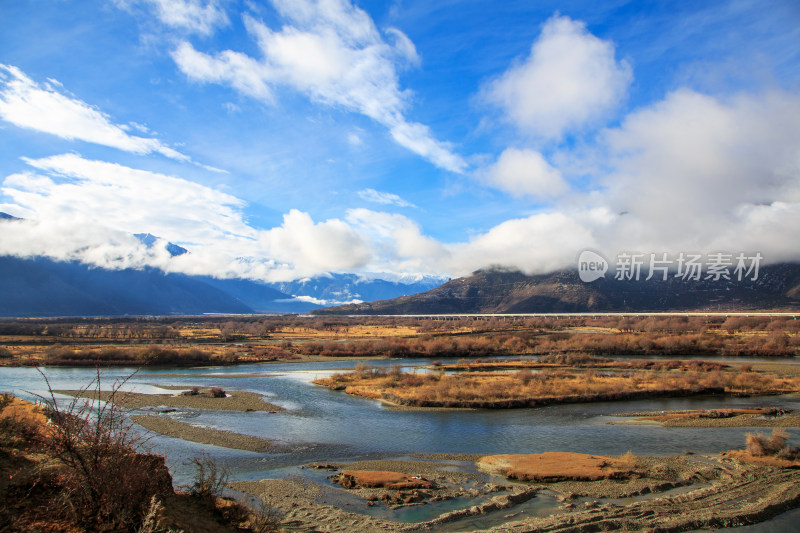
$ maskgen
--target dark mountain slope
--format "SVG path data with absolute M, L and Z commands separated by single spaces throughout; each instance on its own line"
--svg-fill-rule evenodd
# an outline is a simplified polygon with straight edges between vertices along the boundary
M 478 271 L 471 276 L 453 280 L 425 293 L 388 300 L 324 309 L 316 313 L 349 314 L 434 314 L 459 313 L 512 313 L 630 311 L 634 312 L 680 310 L 727 310 L 800 308 L 800 265 L 793 264 L 763 266 L 757 280 L 730 281 L 724 280 L 685 281 L 671 277 L 664 282 L 660 279 L 621 281 L 608 277 L 589 283 L 581 282 L 576 271 L 568 270 L 541 275 L 529 276 L 519 272 L 494 270 Z
M 166 274 L 156 269 L 128 270 L 106 270 L 72 262 L 58 262 L 43 258 L 27 259 L 1 256 L 0 264 L 0 316 L 79 316 L 192 314 L 215 313 L 253 313 L 251 308 L 235 298 L 201 281 L 182 274 Z

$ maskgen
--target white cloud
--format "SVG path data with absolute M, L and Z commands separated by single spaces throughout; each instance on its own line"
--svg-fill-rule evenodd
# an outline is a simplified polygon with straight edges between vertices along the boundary
M 748 233 L 747 221 L 759 206 L 800 202 L 800 96 L 777 92 L 760 95 L 744 95 L 722 100 L 683 89 L 670 94 L 662 101 L 628 115 L 620 127 L 607 131 L 601 149 L 608 150 L 613 171 L 602 180 L 604 200 L 613 211 L 629 213 L 620 222 L 619 235 L 631 234 L 630 224 L 636 228 L 637 238 L 647 246 L 694 246 L 705 248 L 727 233 L 726 247 L 737 247 L 737 238 L 728 231 L 733 227 L 743 234 Z M 777 210 L 773 213 L 779 221 L 782 212 L 788 217 L 786 224 L 777 224 L 770 234 L 787 236 L 793 232 L 788 211 Z M 764 242 L 771 240 L 765 233 Z
M 364 143 L 364 141 L 360 134 L 360 131 L 353 131 L 347 134 L 347 141 L 350 146 L 354 148 L 360 148 Z
M 585 23 L 556 15 L 546 22 L 538 39 L 533 43 L 529 57 L 511 67 L 501 76 L 487 87 L 486 98 L 504 109 L 509 120 L 525 133 L 537 138 L 559 139 L 567 132 L 581 129 L 596 122 L 617 106 L 624 97 L 632 76 L 630 66 L 624 61 L 616 62 L 613 43 L 599 39 L 587 31 Z
M 3 226 L 0 236 L 0 247 L 5 255 L 23 257 L 42 256 L 61 261 L 80 261 L 91 265 L 114 269 L 131 268 L 141 268 L 145 266 L 165 266 L 169 260 L 169 252 L 162 246 L 147 247 L 130 234 L 94 224 L 86 218 L 76 216 L 65 219 L 25 220 L 7 222 L 2 222 Z
M 375 211 L 360 208 L 348 210 L 346 220 L 362 234 L 374 251 L 374 258 L 369 270 L 404 272 L 435 272 L 443 266 L 443 260 L 448 256 L 444 245 L 431 237 L 424 235 L 419 225 L 411 219 L 402 215 Z
M 69 97 L 58 90 L 60 86 L 49 82 L 42 85 L 37 84 L 16 67 L 0 64 L 0 117 L 17 126 L 47 133 L 69 140 L 77 139 L 83 141 L 103 145 L 138 154 L 159 153 L 167 157 L 181 161 L 190 161 L 187 156 L 162 143 L 159 139 L 134 136 L 126 132 L 129 127 L 112 123 L 109 117 L 98 109 L 78 99 Z M 131 125 L 137 129 L 141 129 L 141 125 Z
M 565 190 L 550 209 L 524 217 L 518 216 L 458 242 L 442 242 L 426 234 L 418 222 L 406 216 L 365 209 L 349 209 L 344 218 L 314 221 L 309 213 L 291 209 L 279 227 L 263 230 L 251 227 L 242 216 L 244 202 L 223 192 L 177 178 L 67 154 L 40 159 L 25 159 L 32 170 L 7 176 L 1 188 L 7 201 L 0 210 L 36 220 L 4 223 L 0 246 L 6 253 L 39 254 L 106 265 L 155 265 L 170 271 L 275 280 L 290 280 L 331 271 L 372 271 L 463 275 L 494 264 L 539 273 L 572 266 L 579 251 L 590 246 L 611 257 L 625 249 L 649 253 L 696 251 L 761 252 L 767 262 L 800 259 L 795 243 L 800 222 L 800 95 L 778 92 L 717 99 L 683 89 L 629 115 L 619 127 L 603 131 L 595 157 L 579 163 L 584 170 L 592 166 L 596 189 L 590 192 Z M 512 175 L 517 167 L 526 179 L 505 183 L 510 190 L 541 195 L 542 190 L 559 191 L 560 175 L 535 152 L 509 149 L 492 169 L 497 176 Z M 146 231 L 185 246 L 192 252 L 173 259 L 160 250 L 146 250 L 129 235 Z M 365 188 L 360 194 L 366 199 L 394 206 L 402 197 Z M 562 158 L 579 157 L 580 153 L 566 151 Z
M 355 269 L 367 265 L 371 258 L 371 251 L 360 235 L 346 223 L 337 219 L 330 219 L 316 224 L 307 213 L 293 209 L 285 215 L 281 226 L 263 232 L 260 237 L 260 241 L 264 248 L 264 253 L 275 260 L 293 265 L 296 278 L 331 270 Z
M 441 168 L 459 173 L 466 169 L 466 162 L 458 155 L 453 152 L 451 144 L 436 140 L 432 135 L 428 126 L 413 122 L 407 122 L 399 117 L 393 117 L 386 124 L 390 129 L 391 136 L 396 142 L 421 156 L 426 158 Z
M 549 198 L 558 196 L 568 191 L 568 186 L 559 170 L 552 167 L 539 152 L 534 150 L 509 148 L 502 153 L 496 162 L 485 171 L 485 181 L 492 186 L 516 196 L 529 196 L 537 198 Z
M 552 271 L 573 264 L 578 251 L 585 247 L 590 247 L 596 245 L 595 228 L 606 223 L 607 215 L 602 209 L 585 212 L 565 213 L 557 212 L 538 214 L 525 218 L 508 220 L 473 238 L 467 242 L 454 244 L 449 247 L 451 253 L 448 264 L 448 271 L 463 275 L 475 270 L 493 265 L 517 268 L 528 273 L 542 273 Z
M 277 31 L 248 15 L 243 18 L 248 31 L 257 41 L 263 58 L 257 59 L 240 52 L 228 50 L 212 55 L 198 51 L 188 42 L 181 43 L 172 54 L 177 65 L 189 78 L 200 81 L 227 84 L 246 95 L 268 102 L 275 101 L 274 87 L 286 86 L 304 94 L 313 101 L 325 105 L 342 107 L 369 117 L 388 128 L 396 142 L 440 167 L 455 172 L 463 172 L 467 165 L 463 159 L 453 152 L 449 144 L 436 140 L 428 127 L 422 124 L 407 121 L 404 114 L 409 94 L 399 88 L 396 64 L 398 59 L 413 62 L 417 56 L 409 39 L 398 30 L 387 30 L 396 44 L 392 47 L 384 41 L 369 16 L 362 10 L 343 0 L 316 1 L 308 0 L 284 0 L 273 2 L 274 7 L 287 22 Z
M 196 51 L 189 42 L 182 42 L 172 54 L 173 58 L 185 74 L 191 78 L 206 82 L 227 83 L 242 93 L 255 98 L 271 102 L 273 98 L 272 90 L 267 82 L 268 74 L 268 68 L 245 54 L 229 51 L 222 52 L 215 57 Z
M 209 35 L 217 28 L 226 26 L 229 22 L 226 14 L 217 1 L 212 0 L 204 2 L 197 0 L 138 0 L 138 2 L 148 5 L 162 23 L 172 28 L 180 29 L 188 32 Z M 137 0 L 116 0 L 117 4 L 124 7 L 137 2 Z
M 396 28 L 390 27 L 385 30 L 385 33 L 394 40 L 394 47 L 399 55 L 408 62 L 411 66 L 420 66 L 421 60 L 415 46 L 405 33 Z
M 413 204 L 405 200 L 396 194 L 384 192 L 380 192 L 370 188 L 368 188 L 358 192 L 359 197 L 367 201 L 389 205 L 395 205 L 401 207 L 418 207 Z
M 438 263 L 440 270 L 457 275 L 493 263 L 533 273 L 573 266 L 578 251 L 587 247 L 598 249 L 611 258 L 623 250 L 676 255 L 681 252 L 761 252 L 767 263 L 800 259 L 800 252 L 795 245 L 800 219 L 800 94 L 773 92 L 716 98 L 683 88 L 626 116 L 619 127 L 603 130 L 590 152 L 565 148 L 554 159 L 592 177 L 592 191 L 563 191 L 560 172 L 546 163 L 536 151 L 508 149 L 484 176 L 493 185 L 514 194 L 534 194 L 551 183 L 562 194 L 548 210 L 528 217 L 509 220 L 475 236 L 468 241 L 446 245 L 447 252 Z
M 242 221 L 239 211 L 245 203 L 239 199 L 221 192 L 183 179 L 106 162 L 85 159 L 76 154 L 65 154 L 39 159 L 24 159 L 28 165 L 47 174 L 43 176 L 31 173 L 16 174 L 6 178 L 1 191 L 22 206 L 36 213 L 38 218 L 47 219 L 77 213 L 96 224 L 132 233 L 147 232 L 175 241 L 200 242 L 231 237 L 254 238 L 256 233 Z

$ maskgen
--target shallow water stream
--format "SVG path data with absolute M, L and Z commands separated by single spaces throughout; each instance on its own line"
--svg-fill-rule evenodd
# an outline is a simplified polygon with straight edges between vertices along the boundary
M 310 363 L 260 364 L 194 369 L 144 369 L 131 378 L 126 387 L 145 393 L 159 392 L 158 386 L 218 386 L 228 389 L 253 391 L 286 409 L 278 413 L 205 411 L 181 408 L 167 415 L 198 425 L 272 439 L 292 447 L 292 454 L 265 454 L 225 449 L 156 435 L 150 442 L 157 452 L 165 454 L 177 484 L 187 482 L 190 471 L 185 460 L 205 450 L 213 457 L 228 462 L 234 479 L 257 479 L 289 475 L 313 475 L 298 466 L 315 461 L 329 462 L 398 457 L 420 453 L 467 453 L 486 454 L 561 451 L 615 455 L 631 450 L 635 455 L 676 455 L 689 450 L 699 455 L 743 447 L 748 428 L 664 428 L 657 426 L 611 425 L 606 422 L 619 419 L 608 414 L 618 412 L 755 406 L 768 405 L 800 410 L 800 399 L 796 396 L 749 398 L 684 398 L 578 404 L 511 410 L 475 410 L 403 411 L 391 410 L 377 402 L 311 385 L 311 379 L 355 367 L 356 360 Z M 43 378 L 32 368 L 5 368 L 0 371 L 0 391 L 9 391 L 28 399 L 47 390 Z M 95 376 L 94 369 L 47 368 L 45 372 L 53 389 L 72 389 L 88 385 Z M 383 517 L 402 521 L 428 519 L 433 511 L 411 508 L 396 512 L 370 511 Z M 504 512 L 549 512 L 554 503 L 541 495 L 521 508 Z M 766 523 L 735 531 L 765 531 L 789 517 L 800 518 L 796 510 Z M 110 386 L 117 377 L 130 375 L 132 368 L 103 370 L 104 389 Z M 426 360 L 369 361 L 376 366 L 399 364 L 408 367 L 431 363 Z M 800 443 L 800 429 L 789 429 L 791 443 Z M 454 503 L 442 504 L 443 513 Z

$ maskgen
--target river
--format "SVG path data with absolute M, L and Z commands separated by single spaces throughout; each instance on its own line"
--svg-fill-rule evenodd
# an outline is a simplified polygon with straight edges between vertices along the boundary
M 315 461 L 350 461 L 356 459 L 399 457 L 417 453 L 530 453 L 562 451 L 615 455 L 631 450 L 635 455 L 678 455 L 688 451 L 704 455 L 743 447 L 748 428 L 664 428 L 657 426 L 609 425 L 610 413 L 618 412 L 768 405 L 800 410 L 800 398 L 793 396 L 758 398 L 685 398 L 577 404 L 510 410 L 487 410 L 395 411 L 373 401 L 311 385 L 312 379 L 355 367 L 356 361 L 329 361 L 309 363 L 259 364 L 189 369 L 142 369 L 127 382 L 126 387 L 143 393 L 166 392 L 157 386 L 215 387 L 256 392 L 286 410 L 277 413 L 213 411 L 181 409 L 165 414 L 194 424 L 266 438 L 291 446 L 295 451 L 290 454 L 261 454 L 203 445 L 158 435 L 149 440 L 155 452 L 164 454 L 178 484 L 188 481 L 190 473 L 186 460 L 204 451 L 229 466 L 233 479 L 259 479 L 291 474 L 312 476 L 298 466 Z M 0 389 L 30 399 L 47 391 L 43 378 L 34 368 L 3 368 L 0 372 Z M 72 389 L 88 385 L 95 376 L 95 369 L 49 368 L 44 370 L 53 389 Z M 736 531 L 786 531 L 784 520 L 800 521 L 800 513 L 793 511 L 769 522 Z M 135 371 L 130 368 L 117 368 L 102 370 L 104 388 Z M 399 364 L 407 369 L 432 362 L 422 359 L 369 361 L 376 366 Z M 790 428 L 790 443 L 800 443 L 800 429 Z

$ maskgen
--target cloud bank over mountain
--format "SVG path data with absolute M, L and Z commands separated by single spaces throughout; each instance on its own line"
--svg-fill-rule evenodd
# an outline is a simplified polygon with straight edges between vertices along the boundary
M 442 66 L 431 42 L 468 43 L 452 26 L 434 42 L 423 24 L 399 24 L 421 14 L 398 7 L 378 21 L 373 13 L 346 0 L 291 0 L 256 6 L 200 1 L 120 0 L 114 13 L 140 21 L 146 53 L 156 50 L 160 70 L 149 81 L 154 95 L 162 91 L 174 100 L 164 113 L 215 121 L 209 128 L 157 134 L 142 121 L 117 118 L 121 104 L 71 93 L 77 88 L 19 64 L 0 65 L 0 136 L 22 139 L 0 179 L 0 211 L 24 220 L 0 220 L 0 254 L 24 258 L 42 256 L 114 269 L 156 267 L 168 272 L 285 282 L 331 272 L 423 273 L 456 277 L 494 264 L 538 274 L 573 265 L 580 251 L 589 247 L 611 257 L 620 252 L 761 252 L 766 263 L 800 260 L 796 239 L 800 213 L 800 79 L 743 84 L 684 75 L 654 82 L 652 68 L 675 35 L 654 35 L 660 48 L 643 46 L 633 31 L 599 25 L 594 11 L 584 10 L 593 23 L 552 11 L 523 36 L 505 36 L 515 53 L 496 57 L 454 95 L 458 106 L 439 113 L 430 106 L 444 80 L 429 81 L 418 94 L 413 84 Z M 251 127 L 286 112 L 297 118 L 284 131 L 316 131 L 337 120 L 345 125 L 329 135 L 338 143 L 322 156 L 315 141 L 265 155 L 246 148 L 257 136 L 245 130 L 234 140 L 243 146 L 215 146 L 203 139 L 227 121 Z M 225 150 L 250 156 L 258 171 L 247 179 L 221 167 Z M 680 20 L 698 25 L 688 36 L 740 14 L 732 7 L 719 13 L 699 12 Z M 191 252 L 173 257 L 164 246 L 147 247 L 132 235 L 145 232 L 187 248 Z M 177 93 L 208 91 L 218 104 L 218 116 Z M 454 142 L 446 139 L 466 124 L 468 132 Z M 414 4 L 426 17 L 440 14 L 434 9 Z M 717 27 L 718 47 L 732 46 Z M 325 173 L 325 164 L 340 169 L 335 178 Z M 776 21 L 764 18 L 764 33 Z M 641 85 L 652 87 L 643 98 Z

